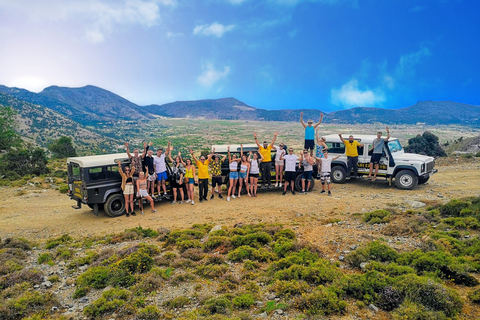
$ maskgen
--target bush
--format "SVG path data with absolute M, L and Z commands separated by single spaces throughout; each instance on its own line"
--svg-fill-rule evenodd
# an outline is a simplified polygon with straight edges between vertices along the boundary
M 131 294 L 127 290 L 115 289 L 111 289 L 104 292 L 100 298 L 95 301 L 91 304 L 85 307 L 84 314 L 88 316 L 95 317 L 101 316 L 108 313 L 118 312 L 122 315 L 122 307 L 124 307 L 131 298 Z
M 204 245 L 204 249 L 206 252 L 213 251 L 219 248 L 224 247 L 229 247 L 230 245 L 230 240 L 228 237 L 222 236 L 211 236 L 205 241 Z
M 39 284 L 43 281 L 44 277 L 40 271 L 36 270 L 27 270 L 19 270 L 4 276 L 0 277 L 0 291 L 13 286 L 15 285 L 26 282 L 32 285 Z
M 338 288 L 339 293 L 361 300 L 367 303 L 376 303 L 379 298 L 379 294 L 383 291 L 385 287 L 392 285 L 393 281 L 390 277 L 376 271 L 370 271 L 361 275 L 352 274 L 354 275 L 345 276 L 341 278 L 335 283 L 335 287 Z
M 96 267 L 92 267 L 88 269 L 83 273 L 76 279 L 77 286 L 82 287 L 89 287 L 97 289 L 101 289 L 105 288 L 108 284 L 111 276 L 111 272 L 110 268 L 103 266 Z
M 387 245 L 379 241 L 374 241 L 364 246 L 349 254 L 346 258 L 346 262 L 355 267 L 359 267 L 362 262 L 366 262 L 371 260 L 383 262 L 394 261 L 398 258 L 398 252 L 391 248 Z
M 26 251 L 28 251 L 32 249 L 33 244 L 29 241 L 25 239 L 21 238 L 7 238 L 2 241 L 0 241 L 0 249 L 7 248 L 13 248 L 20 249 Z
M 231 242 L 234 247 L 247 246 L 253 247 L 255 248 L 259 248 L 272 242 L 272 237 L 264 231 L 259 231 L 261 232 L 250 233 L 243 236 L 239 235 L 234 236 L 231 238 Z
M 232 302 L 235 307 L 239 309 L 247 309 L 251 307 L 255 303 L 255 299 L 253 295 L 249 293 L 245 293 L 237 296 L 233 298 Z
M 160 310 L 155 306 L 150 305 L 138 311 L 136 315 L 137 316 L 137 320 L 157 320 L 162 318 L 162 314 Z
M 292 265 L 286 269 L 278 271 L 274 274 L 275 279 L 284 280 L 302 280 L 310 284 L 315 285 L 323 284 L 331 282 L 340 276 L 341 272 L 335 267 L 328 262 L 320 260 L 308 266 L 306 266 L 295 264 Z
M 274 238 L 276 241 L 280 239 L 280 238 L 284 238 L 292 240 L 295 240 L 296 238 L 295 232 L 293 230 L 287 229 L 284 229 L 280 230 L 274 234 Z
M 159 234 L 158 232 L 149 228 L 145 229 L 144 229 L 140 226 L 135 228 L 125 230 L 125 232 L 131 232 L 136 233 L 139 237 L 148 238 L 153 238 L 158 236 Z
M 447 316 L 441 311 L 433 311 L 420 304 L 415 303 L 407 299 L 401 306 L 392 313 L 393 320 L 448 320 Z
M 198 269 L 194 272 L 198 275 L 203 276 L 203 277 L 212 279 L 217 278 L 222 276 L 228 271 L 229 267 L 226 265 L 202 265 L 196 268 Z
M 476 289 L 469 292 L 468 297 L 473 303 L 480 304 L 480 289 Z
M 295 299 L 294 305 L 299 309 L 309 315 L 314 315 L 318 314 L 323 315 L 328 315 L 342 313 L 346 310 L 347 305 L 347 301 L 340 300 L 336 293 L 322 286 L 318 286 L 313 293 L 308 294 L 304 294 L 299 298 Z
M 461 211 L 469 206 L 469 203 L 466 201 L 453 199 L 439 208 L 440 212 L 443 216 L 450 216 L 457 217 L 461 216 Z
M 19 296 L 13 299 L 9 299 L 5 301 L 0 301 L 0 319 L 22 319 L 39 311 L 48 310 L 57 303 L 53 297 L 51 293 L 45 293 L 43 294 L 36 291 L 25 291 Z
M 52 239 L 47 240 L 45 247 L 47 249 L 51 249 L 63 244 L 70 242 L 73 240 L 68 234 L 65 234 L 58 238 Z
M 391 311 L 399 307 L 402 303 L 404 299 L 405 298 L 403 293 L 399 290 L 390 286 L 386 286 L 380 291 L 378 295 L 378 299 L 377 303 L 379 307 L 386 311 Z
M 205 301 L 203 305 L 205 310 L 212 315 L 217 313 L 222 314 L 226 314 L 230 312 L 232 306 L 232 302 L 226 297 L 223 296 L 219 297 L 211 298 Z
M 47 252 L 46 253 L 42 253 L 38 255 L 37 262 L 39 264 L 43 264 L 45 263 L 54 265 L 53 264 L 53 258 L 51 254 Z
M 391 214 L 389 211 L 383 210 L 376 210 L 374 211 L 365 213 L 363 219 L 364 222 L 371 224 L 386 223 L 390 222 L 391 218 Z
M 288 297 L 298 295 L 304 293 L 309 289 L 309 285 L 304 281 L 291 280 L 287 281 L 283 280 L 276 280 L 270 288 L 278 294 L 276 295 Z
M 190 303 L 190 299 L 188 297 L 184 296 L 180 296 L 178 297 L 177 297 L 164 303 L 164 305 L 168 307 L 173 309 L 182 308 Z

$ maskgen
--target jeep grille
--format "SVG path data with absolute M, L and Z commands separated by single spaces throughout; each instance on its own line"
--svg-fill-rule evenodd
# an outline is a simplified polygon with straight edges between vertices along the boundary
M 429 172 L 433 170 L 434 166 L 434 161 L 430 161 L 432 162 L 428 162 L 426 166 L 427 172 Z

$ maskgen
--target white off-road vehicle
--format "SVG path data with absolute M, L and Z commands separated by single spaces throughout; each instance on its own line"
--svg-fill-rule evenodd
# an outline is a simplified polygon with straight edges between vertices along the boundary
M 402 189 L 414 189 L 419 184 L 424 184 L 429 180 L 430 176 L 438 171 L 434 169 L 435 161 L 433 157 L 410 153 L 405 152 L 398 139 L 391 137 L 385 145 L 382 157 L 379 164 L 379 170 L 377 176 L 387 178 L 391 184 L 393 178 L 397 188 Z M 345 146 L 338 135 L 329 135 L 325 137 L 330 157 L 341 156 L 332 163 L 331 179 L 334 183 L 344 183 L 347 177 L 347 158 L 345 154 Z M 364 147 L 358 147 L 358 175 L 368 175 L 371 155 L 369 153 L 376 135 L 354 135 L 354 139 L 364 145 Z M 349 137 L 346 133 L 344 136 Z

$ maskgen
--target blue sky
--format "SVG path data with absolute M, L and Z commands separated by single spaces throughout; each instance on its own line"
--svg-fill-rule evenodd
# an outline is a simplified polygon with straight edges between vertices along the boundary
M 174 101 L 234 97 L 252 106 L 269 109 L 312 108 L 329 111 L 361 106 L 366 107 L 401 108 L 426 100 L 445 100 L 480 105 L 480 1 L 452 0 L 268 0 L 262 1 L 242 0 L 0 0 L 0 84 L 19 87 L 38 92 L 50 85 L 78 87 L 90 84 L 107 89 L 141 105 L 166 103 Z

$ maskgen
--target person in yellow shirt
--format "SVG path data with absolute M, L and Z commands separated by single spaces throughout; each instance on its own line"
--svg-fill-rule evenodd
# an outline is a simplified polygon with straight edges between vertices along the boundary
M 198 172 L 199 194 L 199 202 L 207 201 L 208 187 L 208 182 L 209 178 L 208 167 L 210 162 L 213 155 L 213 152 L 207 156 L 207 160 L 204 155 L 200 155 L 200 160 L 197 160 L 193 152 L 193 149 L 190 150 L 191 155 L 198 168 Z
M 350 135 L 348 141 L 347 141 L 343 138 L 341 133 L 340 132 L 339 136 L 342 142 L 344 143 L 345 147 L 345 153 L 347 157 L 347 175 L 346 179 L 349 180 L 351 175 L 352 167 L 353 167 L 354 174 L 354 178 L 358 178 L 358 147 L 364 147 L 364 145 L 355 140 L 354 139 L 353 135 Z
M 256 143 L 258 147 L 258 152 L 264 157 L 260 165 L 261 166 L 262 182 L 261 188 L 265 188 L 266 182 L 268 182 L 268 187 L 271 188 L 272 186 L 271 181 L 272 159 L 271 155 L 271 151 L 274 145 L 274 143 L 278 134 L 278 130 L 274 135 L 274 136 L 270 145 L 267 141 L 263 141 L 263 146 L 259 144 L 256 132 L 253 132 L 254 138 Z

